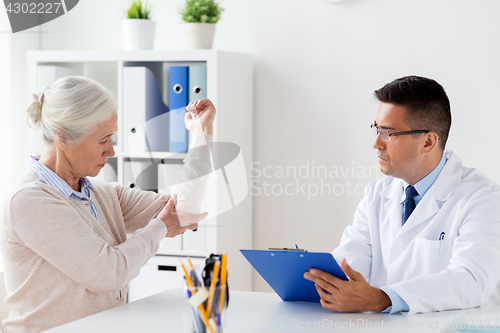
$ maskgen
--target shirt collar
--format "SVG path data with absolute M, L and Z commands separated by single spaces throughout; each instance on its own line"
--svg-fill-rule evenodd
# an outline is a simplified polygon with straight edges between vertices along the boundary
M 426 176 L 414 185 L 419 197 L 422 198 L 434 183 L 438 177 L 444 166 L 447 160 L 449 155 L 449 151 L 444 151 L 442 155 L 441 159 L 437 166 Z M 405 198 L 405 193 L 404 191 L 409 184 L 408 182 L 402 181 L 403 185 L 403 196 L 401 202 L 403 202 Z
M 40 162 L 38 157 L 31 156 L 28 160 L 26 167 L 26 169 L 35 173 L 40 179 L 44 183 L 53 187 L 57 189 L 64 195 L 68 197 L 73 195 L 78 197 L 82 197 L 90 198 L 90 193 L 88 189 L 95 191 L 94 187 L 90 181 L 87 177 L 80 178 L 80 184 L 82 187 L 82 191 L 80 192 L 75 191 L 63 180 L 55 173 Z

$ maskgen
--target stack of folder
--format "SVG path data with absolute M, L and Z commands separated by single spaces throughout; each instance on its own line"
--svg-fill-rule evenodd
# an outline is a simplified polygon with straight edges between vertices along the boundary
M 133 158 L 134 153 L 155 152 L 155 151 L 181 153 L 187 152 L 189 145 L 189 137 L 184 120 L 187 105 L 191 102 L 207 97 L 207 65 L 178 66 L 169 66 L 168 71 L 168 105 L 165 104 L 156 75 L 162 70 L 151 65 L 137 66 L 143 64 L 135 64 L 135 66 L 125 67 L 123 72 L 124 108 L 123 122 L 124 134 L 124 147 L 123 151 L 132 157 L 124 162 L 124 182 L 126 186 L 144 190 L 151 190 L 170 195 L 170 187 L 176 184 L 183 164 L 157 163 L 151 160 Z M 190 231 L 168 244 L 175 249 L 205 250 L 206 244 L 206 235 L 204 227 L 196 231 Z
M 206 66 L 201 65 L 191 66 L 169 66 L 169 91 L 168 96 L 169 106 L 165 105 L 158 83 L 154 74 L 149 67 L 125 67 L 123 72 L 124 106 L 124 151 L 129 153 L 153 151 L 183 153 L 188 151 L 188 132 L 185 126 L 184 119 L 188 103 L 206 97 Z

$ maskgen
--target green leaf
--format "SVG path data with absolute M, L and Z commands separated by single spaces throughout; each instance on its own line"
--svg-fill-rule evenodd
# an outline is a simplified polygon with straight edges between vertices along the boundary
M 217 23 L 224 9 L 220 7 L 220 5 L 213 0 L 186 0 L 184 8 L 179 11 L 181 15 L 184 22 L 207 23 Z
M 150 19 L 150 10 L 146 1 L 143 6 L 143 4 L 141 0 L 133 0 L 127 12 L 127 18 L 132 19 Z

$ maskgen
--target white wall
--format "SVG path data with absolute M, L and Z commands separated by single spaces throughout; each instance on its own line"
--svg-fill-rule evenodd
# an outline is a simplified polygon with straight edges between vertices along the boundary
M 33 28 L 17 34 L 12 34 L 7 15 L 2 5 L 0 12 L 0 143 L 0 222 L 3 221 L 4 203 L 7 195 L 11 188 L 23 173 L 27 157 L 29 133 L 26 124 L 27 88 L 26 51 L 39 48 L 39 28 Z M 0 257 L 0 271 L 4 270 Z
M 404 75 L 417 74 L 434 78 L 445 87 L 451 100 L 454 119 L 449 144 L 469 166 L 476 166 L 500 183 L 500 176 L 497 167 L 500 161 L 500 150 L 495 147 L 500 141 L 498 104 L 500 83 L 500 2 L 495 0 L 348 0 L 338 3 L 329 3 L 318 0 L 224 0 L 225 11 L 217 29 L 214 48 L 251 53 L 255 58 L 255 91 L 254 156 L 261 172 L 266 167 L 273 169 L 310 165 L 342 168 L 350 175 L 324 179 L 329 186 L 347 193 L 351 184 L 365 184 L 377 175 L 351 175 L 352 167 L 358 172 L 377 165 L 369 125 L 373 121 L 377 106 L 371 92 L 393 79 Z M 254 247 L 260 249 L 272 246 L 291 246 L 295 243 L 312 251 L 331 251 L 337 245 L 344 227 L 349 224 L 360 195 L 316 195 L 309 198 L 299 195 L 258 195 L 254 201 Z M 43 26 L 41 45 L 42 49 L 122 49 L 121 10 L 128 5 L 129 0 L 83 0 L 66 15 Z M 181 0 L 164 1 L 150 0 L 156 8 L 157 32 L 156 49 L 176 49 L 184 47 L 178 11 Z M 289 190 L 297 190 L 294 179 L 262 176 L 254 179 L 262 188 L 264 180 L 274 186 L 275 192 L 287 185 Z M 313 187 L 321 183 L 321 178 L 299 178 L 301 184 Z M 260 278 L 255 276 L 255 290 L 270 290 Z
M 0 189 L 0 221 L 2 221 L 4 206 L 3 204 L 6 198 L 9 189 L 11 185 L 10 176 L 12 168 L 12 163 L 10 158 L 11 154 L 10 129 L 11 118 L 10 113 L 10 97 L 11 91 L 9 82 L 6 78 L 10 77 L 11 64 L 10 57 L 11 48 L 10 47 L 10 41 L 11 35 L 7 33 L 0 33 L 0 78 L 5 78 L 0 80 L 0 124 L 5 124 L 4 126 L 0 125 L 0 149 L 0 156 L 4 156 L 0 165 L 0 183 L 2 186 Z M 0 31 L 8 31 L 10 28 L 6 12 L 0 11 Z M 0 255 L 0 272 L 3 272 L 3 261 Z
M 0 81 L 0 118 L 4 124 L 5 123 L 10 124 L 10 86 L 9 82 L 6 78 L 10 77 L 11 64 L 10 49 L 10 42 L 11 34 L 5 33 L 0 33 L 0 77 L 5 78 Z M 1 126 L 0 137 L 1 142 L 6 144 L 0 145 L 0 156 L 10 156 L 11 147 L 10 140 L 10 126 Z M 5 184 L 4 187 L 10 187 L 10 180 L 8 176 L 11 171 L 11 163 L 0 163 L 0 184 Z M 0 11 L 0 31 L 8 31 L 10 28 L 8 18 L 5 11 Z M 0 199 L 3 199 L 3 193 L 0 194 Z

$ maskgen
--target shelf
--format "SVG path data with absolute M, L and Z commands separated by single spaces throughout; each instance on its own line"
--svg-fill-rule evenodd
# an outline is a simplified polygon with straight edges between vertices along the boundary
M 187 157 L 187 153 L 160 152 L 137 152 L 129 153 L 121 152 L 115 144 L 113 147 L 115 152 L 114 156 L 109 158 L 119 158 L 142 159 L 156 159 L 154 160 L 160 159 L 179 160 L 183 160 Z
M 117 182 L 125 187 L 134 176 L 134 171 L 141 170 L 135 181 L 146 189 L 155 189 L 149 183 L 158 184 L 160 173 L 156 164 L 163 159 L 167 162 L 161 171 L 174 170 L 187 157 L 187 153 L 157 152 L 149 152 L 141 145 L 132 146 L 137 150 L 129 151 L 124 122 L 124 68 L 137 66 L 150 68 L 154 75 L 164 101 L 168 101 L 169 92 L 168 81 L 170 66 L 206 66 L 206 88 L 207 96 L 217 107 L 217 115 L 214 125 L 213 142 L 230 142 L 239 145 L 247 173 L 250 169 L 253 157 L 253 56 L 246 54 L 215 50 L 144 50 L 134 51 L 112 50 L 48 50 L 46 51 L 31 51 L 27 53 L 29 82 L 28 91 L 31 93 L 41 88 L 42 82 L 38 82 L 39 66 L 50 72 L 50 67 L 70 69 L 71 75 L 80 75 L 94 79 L 109 89 L 116 97 L 119 122 L 117 133 L 113 139 L 115 155 L 110 161 L 113 165 Z M 212 253 L 228 253 L 228 268 L 231 272 L 233 289 L 238 290 L 251 290 L 252 280 L 251 267 L 239 252 L 239 248 L 252 248 L 252 196 L 249 194 L 236 205 L 232 202 L 230 208 L 227 203 L 228 185 L 223 186 L 213 186 L 207 194 L 204 204 L 210 215 L 207 221 L 207 227 L 194 234 L 188 232 L 181 236 L 167 240 L 168 244 L 161 244 L 157 255 L 164 256 L 202 258 Z M 41 147 L 35 135 L 30 138 L 32 153 L 36 154 Z M 143 168 L 152 168 L 152 177 L 141 177 Z M 157 149 L 168 149 L 167 145 Z M 43 83 L 47 87 L 53 83 Z
M 187 257 L 200 258 L 204 258 L 209 257 L 210 253 L 206 251 L 201 251 L 181 250 L 162 250 L 160 249 L 156 254 L 156 256 L 170 256 Z
M 133 51 L 111 50 L 62 50 L 58 51 L 29 51 L 27 54 L 28 61 L 35 61 L 41 63 L 45 62 L 49 63 L 60 62 L 108 62 L 125 61 L 123 62 L 144 61 L 175 62 L 188 62 L 199 61 L 218 60 L 239 62 L 252 63 L 253 57 L 250 55 L 232 52 L 215 50 L 139 50 Z
M 119 157 L 135 159 L 165 159 L 178 160 L 182 160 L 188 155 L 185 153 L 160 152 L 158 152 L 129 153 L 119 152 L 115 151 L 115 157 Z

